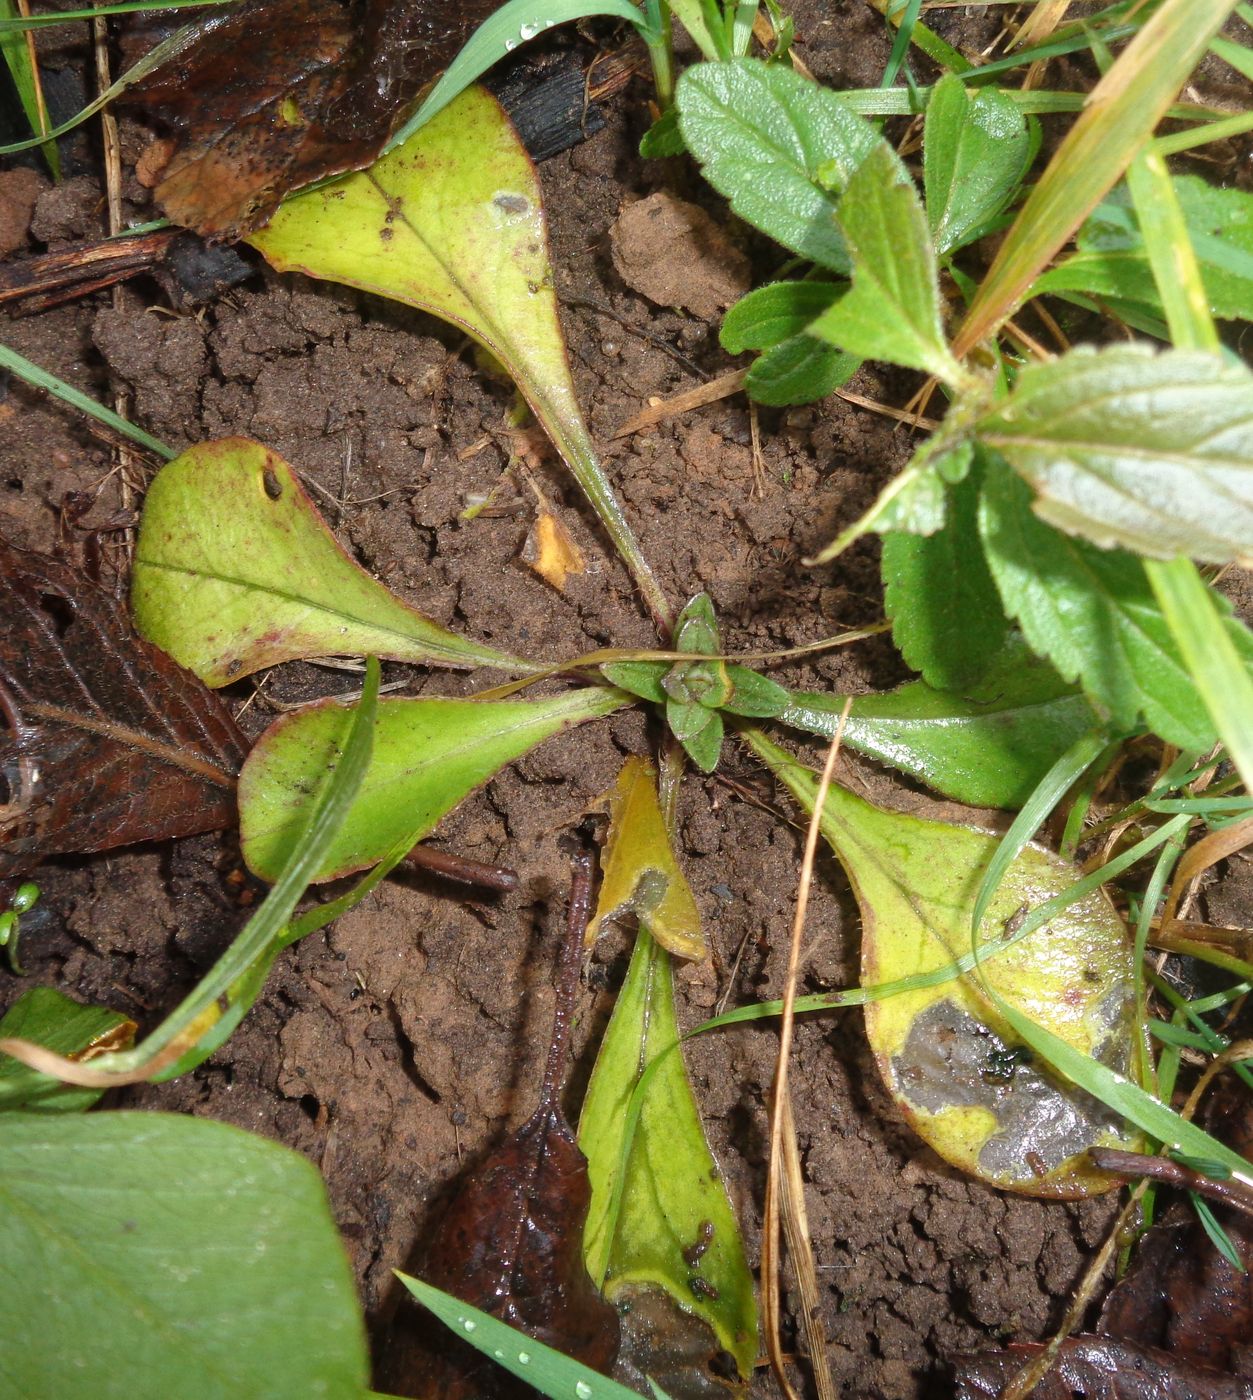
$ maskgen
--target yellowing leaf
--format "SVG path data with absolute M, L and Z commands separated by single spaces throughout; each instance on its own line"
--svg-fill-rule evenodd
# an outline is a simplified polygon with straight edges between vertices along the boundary
M 596 914 L 588 928 L 587 944 L 592 945 L 605 923 L 630 915 L 637 915 L 663 947 L 678 956 L 691 959 L 705 959 L 707 947 L 694 897 L 675 857 L 658 804 L 655 768 L 644 759 L 632 757 L 622 766 L 611 803 L 611 824 L 607 841 L 602 884 Z
M 918 986 L 866 1005 L 867 1033 L 885 1082 L 919 1135 L 946 1160 L 995 1185 L 1032 1195 L 1074 1197 L 1111 1189 L 1111 1179 L 1088 1168 L 1083 1155 L 1091 1145 L 1139 1145 L 1120 1117 L 1051 1070 L 1021 1043 L 992 1005 L 975 973 L 944 978 L 942 971 L 970 952 L 973 901 L 997 845 L 997 836 L 969 828 L 883 810 L 835 786 L 825 802 L 820 828 L 849 874 L 863 918 L 862 985 L 931 976 L 936 985 Z M 1074 1049 L 1123 1075 L 1129 1070 L 1133 1040 L 1133 963 L 1124 927 L 1103 891 L 1085 897 L 1032 933 L 982 963 L 982 972 L 1001 999 Z M 1032 844 L 1012 863 L 983 921 L 982 938 L 990 948 L 1013 934 L 1031 911 L 1075 882 L 1080 872 L 1052 852 Z M 816 800 L 816 776 L 753 730 L 749 743 L 808 811 Z
M 140 632 L 211 686 L 219 686 L 265 667 L 296 658 L 351 654 L 460 667 L 487 665 L 525 671 L 539 668 L 448 632 L 390 593 L 349 557 L 320 517 L 289 464 L 266 448 L 241 437 L 196 445 L 163 467 L 147 490 L 133 573 L 132 608 Z

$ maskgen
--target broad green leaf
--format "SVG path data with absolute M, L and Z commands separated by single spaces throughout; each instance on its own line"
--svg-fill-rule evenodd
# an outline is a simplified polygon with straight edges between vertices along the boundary
M 637 1350 L 647 1338 L 631 1334 L 658 1311 L 669 1311 L 676 1332 L 685 1312 L 709 1329 L 709 1357 L 724 1349 L 735 1358 L 742 1381 L 750 1378 L 757 1353 L 757 1323 L 751 1276 L 736 1220 L 705 1139 L 678 1045 L 669 957 L 649 934 L 645 918 L 590 1080 L 579 1126 L 579 1143 L 587 1158 L 593 1196 L 583 1239 L 588 1270 L 610 1300 L 623 1309 L 624 1350 Z M 667 1386 L 662 1355 L 640 1367 Z M 645 1071 L 649 1076 L 638 1096 L 635 1091 Z
M 854 172 L 839 208 L 838 219 L 853 260 L 852 290 L 814 321 L 809 332 L 863 358 L 889 362 L 929 373 L 949 384 L 960 385 L 966 375 L 949 352 L 941 323 L 935 256 L 918 192 L 892 149 L 881 141 Z
M 575 395 L 559 321 L 540 186 L 535 169 L 498 102 L 481 88 L 471 88 L 409 139 L 368 168 L 285 200 L 267 227 L 249 238 L 273 267 L 349 285 L 425 310 L 462 328 L 506 367 L 630 567 L 654 614 L 665 620 L 669 610 L 600 466 Z
M 924 181 L 927 217 L 935 247 L 941 253 L 949 252 L 978 237 L 1012 197 L 1024 175 L 1031 153 L 1031 142 L 1025 118 L 1015 101 L 993 86 L 970 92 L 959 76 L 950 73 L 933 87 L 927 106 L 924 133 Z
M 847 284 L 825 281 L 810 280 L 770 283 L 750 291 L 726 313 L 720 333 L 721 347 L 732 355 L 748 350 L 766 350 L 804 331 L 815 318 L 830 307 L 847 289 Z
M 701 772 L 712 773 L 718 765 L 724 733 L 724 725 L 719 712 L 696 705 L 682 706 L 667 702 L 666 713 L 667 723 L 691 760 Z
M 732 62 L 695 64 L 681 76 L 676 92 L 680 131 L 710 184 L 729 200 L 735 213 L 798 254 L 836 272 L 847 273 L 851 262 L 834 218 L 840 195 L 859 165 L 880 140 L 873 128 L 843 105 L 838 95 L 805 79 L 789 68 L 744 59 Z
M 741 665 L 729 663 L 726 668 L 732 687 L 732 692 L 721 708 L 732 714 L 751 717 L 774 717 L 781 713 L 790 703 L 790 696 L 785 688 L 761 674 Z
M 1036 491 L 1035 512 L 1050 523 L 1104 547 L 1117 546 L 1162 559 L 1182 555 L 1217 563 L 1253 560 L 1253 373 L 1210 352 L 1172 349 L 1158 354 L 1142 345 L 1119 345 L 1100 351 L 1076 349 L 1052 362 L 1023 367 L 1013 392 L 977 421 L 979 439 L 998 450 Z
M 1200 269 L 1212 313 L 1220 318 L 1253 320 L 1253 196 L 1246 190 L 1213 186 L 1199 176 L 1175 176 L 1173 182 Z M 1085 291 L 1103 297 L 1114 297 L 1160 308 L 1142 233 L 1124 183 L 1096 208 L 1076 239 L 1079 251 L 1042 275 L 1033 286 L 1033 294 L 1058 290 Z
M 1129 1066 L 1134 1030 L 1133 953 L 1123 925 L 1103 891 L 1091 894 L 981 966 L 999 1001 L 992 1001 L 974 972 L 871 1003 L 866 1008 L 868 1037 L 887 1086 L 920 1136 L 946 1160 L 997 1186 L 1033 1195 L 1070 1197 L 1108 1190 L 1116 1183 L 1087 1165 L 1086 1150 L 1094 1145 L 1129 1146 L 1133 1140 L 1118 1115 L 1052 1071 L 1023 1046 L 998 1009 L 1001 1001 L 1051 1032 L 1082 1056 L 1124 1074 Z M 971 950 L 971 912 L 983 873 L 999 845 L 995 834 L 880 809 L 839 786 L 829 789 L 820 827 L 850 877 L 862 916 L 862 985 L 885 983 L 946 967 Z M 1009 867 L 983 921 L 984 938 L 999 941 L 1036 907 L 1079 879 L 1078 869 L 1043 847 L 1029 844 Z M 817 776 L 754 731 L 751 745 L 808 811 L 817 797 Z
M 954 694 L 935 689 L 923 681 L 912 681 L 890 693 L 856 697 L 845 725 L 843 742 L 857 751 L 898 768 L 947 797 L 969 805 L 1015 809 L 1022 805 L 1055 762 L 1080 736 L 1097 728 L 1099 720 L 1087 701 L 1048 664 L 1033 656 L 1017 634 L 1012 634 L 984 676 Z M 798 728 L 832 739 L 846 697 L 798 692 L 779 719 Z
M 420 1280 L 396 1270 L 396 1276 L 407 1290 L 457 1336 L 551 1400 L 638 1400 L 638 1393 L 479 1309 Z M 666 1400 L 664 1393 L 658 1392 L 661 1400 Z
M 290 1399 L 359 1397 L 368 1383 L 368 1357 L 357 1294 L 318 1172 L 299 1154 L 223 1123 L 162 1113 L 121 1111 L 82 1116 L 6 1114 L 0 1141 L 0 1253 L 8 1264 L 0 1275 L 0 1308 L 5 1316 L 4 1383 L 5 1393 L 71 1400 L 236 1400 L 245 1395 Z
M 132 606 L 139 631 L 210 685 L 221 686 L 261 668 L 291 659 L 348 653 L 461 667 L 492 665 L 514 670 L 539 669 L 443 629 L 390 593 L 347 555 L 321 518 L 289 465 L 268 449 L 241 437 L 195 445 L 159 471 L 146 494 L 133 571 Z
M 36 987 L 22 994 L 0 1020 L 0 1038 L 17 1038 L 38 1044 L 66 1057 L 84 1061 L 107 1051 L 126 1049 L 133 1041 L 136 1024 L 124 1015 L 104 1007 L 80 1004 L 54 988 Z M 48 1094 L 46 1078 L 7 1054 L 0 1054 L 0 1079 L 4 1092 L 0 1104 L 5 1108 L 18 1108 L 28 1104 L 22 1095 L 23 1084 L 29 1087 L 31 1111 L 70 1111 L 88 1108 L 100 1098 L 102 1090 L 65 1087 Z
M 654 159 L 680 155 L 686 153 L 686 147 L 678 127 L 678 114 L 674 107 L 670 105 L 645 133 L 640 142 L 639 151 L 640 156 L 645 159 Z
M 408 832 L 416 842 L 471 791 L 529 748 L 581 722 L 608 714 L 622 705 L 620 693 L 590 686 L 541 701 L 486 701 L 435 699 L 390 699 L 379 703 L 371 760 L 353 805 L 312 879 L 331 880 L 377 862 Z M 264 733 L 246 760 L 239 782 L 241 846 L 250 869 L 270 880 L 283 866 L 349 730 L 353 712 L 330 699 L 282 717 Z
M 1104 550 L 1050 528 L 1033 514 L 1028 487 L 1002 464 L 993 463 L 985 482 L 980 509 L 980 531 L 990 567 L 1007 612 L 1017 620 L 1034 652 L 1047 657 L 1065 679 L 1079 682 L 1100 716 L 1106 716 L 1117 730 L 1131 732 L 1144 722 L 1167 741 L 1188 752 L 1206 751 L 1216 738 L 1210 717 L 1166 624 L 1139 558 L 1122 550 Z M 1247 663 L 1253 658 L 1248 634 L 1227 621 Z
M 674 854 L 658 802 L 655 769 L 644 759 L 632 757 L 622 766 L 611 803 L 611 818 L 603 862 L 603 875 L 596 913 L 586 932 L 589 947 L 607 924 L 632 915 L 646 922 L 659 944 L 674 955 L 689 959 L 704 959 L 708 952 L 695 900 Z
M 935 690 L 958 691 L 984 673 L 1004 641 L 1007 626 L 1001 601 L 986 564 L 979 539 L 976 519 L 981 472 L 973 471 L 949 490 L 944 526 L 928 536 L 894 531 L 884 536 L 881 564 L 887 614 L 893 624 L 893 637 L 906 662 Z
M 767 406 L 779 407 L 813 402 L 824 397 L 847 382 L 861 365 L 862 360 L 808 334 L 799 334 L 783 341 L 762 353 L 748 370 L 744 388 L 752 399 Z
M 634 695 L 657 704 L 664 704 L 668 697 L 662 686 L 662 681 L 672 667 L 670 662 L 627 661 L 602 664 L 599 669 L 609 682 Z

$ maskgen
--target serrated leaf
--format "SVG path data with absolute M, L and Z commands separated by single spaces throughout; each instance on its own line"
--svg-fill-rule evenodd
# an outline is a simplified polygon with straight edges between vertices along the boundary
M 1028 128 L 1020 107 L 1005 93 L 992 86 L 969 91 L 960 77 L 952 73 L 941 78 L 932 90 L 927 107 L 924 131 L 924 175 L 927 217 L 936 249 L 944 254 L 979 236 L 990 221 L 1005 208 L 1024 176 L 1032 148 Z
M 586 938 L 589 948 L 606 924 L 632 914 L 646 923 L 661 946 L 679 958 L 704 959 L 708 952 L 695 900 L 674 854 L 658 802 L 655 769 L 642 758 L 630 757 L 620 772 L 611 802 L 611 819 L 602 862 L 602 882 L 595 916 L 589 925 Z
M 862 360 L 808 334 L 801 334 L 781 342 L 762 353 L 750 368 L 745 380 L 745 388 L 751 398 L 767 406 L 777 407 L 814 402 L 846 383 L 862 364 Z
M 1134 980 L 1131 942 L 1108 897 L 1102 891 L 1089 895 L 981 965 L 995 1002 L 973 972 L 867 1004 L 867 1034 L 885 1082 L 916 1132 L 949 1162 L 999 1187 L 1032 1195 L 1074 1197 L 1110 1190 L 1110 1179 L 1087 1164 L 1086 1151 L 1091 1145 L 1138 1146 L 1119 1117 L 1029 1053 L 999 1010 L 1002 1002 L 1057 1036 L 1079 1054 L 1124 1074 L 1129 1066 L 1134 1024 Z M 880 809 L 837 785 L 828 792 L 820 828 L 849 874 L 863 919 L 861 982 L 872 985 L 939 971 L 971 951 L 971 916 L 982 877 L 1000 842 L 995 834 Z M 1027 845 L 1008 869 L 982 923 L 984 937 L 998 941 L 1037 906 L 1065 891 L 1080 875 L 1076 868 L 1041 846 Z M 818 777 L 753 730 L 749 742 L 807 811 L 816 803 Z
M 356 1291 L 319 1175 L 303 1157 L 271 1142 L 210 1120 L 151 1112 L 111 1112 L 84 1116 L 6 1115 L 0 1142 L 0 1249 L 11 1266 L 0 1274 L 0 1305 L 6 1318 L 5 1387 L 12 1394 L 57 1396 L 57 1400 L 161 1400 L 194 1393 L 196 1400 L 236 1400 L 240 1395 L 349 1397 L 363 1394 L 368 1382 L 368 1354 Z
M 1215 738 L 1212 721 L 1171 636 L 1139 558 L 1122 550 L 1104 550 L 1052 529 L 1033 514 L 1029 488 L 1003 464 L 991 463 L 984 485 L 979 524 L 987 559 L 1007 612 L 1018 621 L 1033 651 L 1048 657 L 1065 679 L 1078 680 L 1099 714 L 1107 715 L 1116 728 L 1129 733 L 1144 722 L 1169 742 L 1190 753 L 1208 750 Z M 1247 660 L 1253 658 L 1247 631 L 1229 622 L 1234 639 Z
M 313 879 L 327 881 L 376 863 L 408 832 L 416 842 L 465 796 L 509 762 L 543 740 L 577 724 L 609 714 L 623 703 L 619 693 L 591 686 L 539 701 L 487 701 L 431 699 L 391 699 L 379 703 L 371 760 L 355 800 Z M 272 881 L 286 862 L 349 729 L 353 713 L 330 699 L 282 717 L 263 734 L 244 765 L 239 784 L 241 847 L 250 869 Z
M 163 467 L 148 489 L 141 521 L 132 581 L 132 608 L 140 632 L 211 686 L 222 686 L 246 674 L 286 660 L 348 653 L 460 667 L 483 665 L 532 669 L 489 647 L 455 636 L 394 596 L 349 557 L 326 526 L 289 465 L 270 450 L 245 438 L 198 444 Z
M 1099 720 L 1087 701 L 1047 663 L 1033 656 L 1017 634 L 1012 634 L 984 676 L 957 694 L 936 690 L 924 681 L 912 681 L 890 693 L 855 697 L 844 729 L 842 742 L 857 751 L 894 766 L 947 797 L 969 805 L 1019 809 L 1053 765 L 1081 735 L 1097 728 Z M 798 728 L 832 739 L 845 701 L 845 696 L 797 692 L 779 719 Z
M 1253 374 L 1213 353 L 1172 349 L 1156 355 L 1145 345 L 1119 345 L 1100 351 L 1077 349 L 1050 363 L 1025 366 L 1012 393 L 977 421 L 979 439 L 996 448 L 1039 494 L 1034 510 L 1049 523 L 1105 547 L 1118 546 L 1154 557 L 1186 556 L 1217 563 L 1253 559 Z
M 589 1083 L 579 1127 L 579 1143 L 586 1155 L 594 1193 L 583 1240 L 589 1271 L 611 1301 L 631 1300 L 633 1313 L 641 1293 L 661 1292 L 710 1329 L 709 1356 L 726 1349 L 735 1359 L 742 1381 L 751 1377 L 757 1349 L 757 1319 L 751 1279 L 737 1223 L 706 1142 L 679 1050 L 669 959 L 643 926 Z M 668 1337 L 664 1333 L 655 1340 L 656 1356 L 638 1361 L 639 1368 L 667 1383 L 663 1368 Z M 650 1077 L 638 1100 L 638 1119 L 630 1112 L 636 1087 L 647 1069 Z M 624 1317 L 624 1346 L 632 1346 L 631 1313 Z
M 965 374 L 950 352 L 942 330 L 935 260 L 925 216 L 915 188 L 893 150 L 882 141 L 866 157 L 849 182 L 837 216 L 853 260 L 852 289 L 810 326 L 810 333 L 865 359 L 881 360 L 930 373 L 948 384 L 961 385 Z
M 844 105 L 836 93 L 808 81 L 788 67 L 745 59 L 732 62 L 698 64 L 686 70 L 676 88 L 680 130 L 709 183 L 729 200 L 735 213 L 791 250 L 833 271 L 847 273 L 851 261 L 833 217 L 841 194 L 855 170 L 880 140 L 873 128 Z
M 356 287 L 429 312 L 465 330 L 505 367 L 562 457 L 659 616 L 668 609 L 600 465 L 575 395 L 559 320 L 540 185 L 533 164 L 497 101 L 480 87 L 467 90 L 407 140 L 367 169 L 285 200 L 267 227 L 249 238 L 272 266 Z
M 87 1059 L 102 1052 L 130 1048 L 137 1026 L 123 1014 L 104 1007 L 78 1003 L 54 988 L 36 987 L 22 994 L 0 1019 L 0 1039 L 14 1038 L 30 1041 L 68 1058 Z M 29 1094 L 40 1096 L 28 1111 L 72 1111 L 88 1108 L 100 1098 L 103 1090 L 63 1087 L 48 1095 L 46 1078 L 7 1054 L 0 1054 L 0 1082 L 4 1089 L 4 1109 L 23 1107 L 23 1084 L 29 1084 Z
M 949 490 L 944 525 L 930 536 L 892 531 L 884 536 L 881 560 L 886 612 L 893 624 L 893 638 L 907 663 L 938 691 L 957 691 L 981 675 L 1003 643 L 1007 627 L 1002 604 L 982 553 L 976 517 L 979 494 L 979 476 L 972 472 Z
M 771 283 L 751 290 L 727 311 L 720 333 L 720 344 L 729 354 L 738 354 L 748 350 L 765 350 L 801 333 L 817 316 L 830 307 L 847 288 L 845 283 L 809 280 Z

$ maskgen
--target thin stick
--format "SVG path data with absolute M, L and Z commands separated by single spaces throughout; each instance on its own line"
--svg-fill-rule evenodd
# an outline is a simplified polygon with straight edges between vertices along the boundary
M 780 1208 L 786 1159 L 783 1142 L 785 1127 L 791 1116 L 788 1095 L 788 1071 L 795 1015 L 794 1006 L 801 944 L 820 828 L 820 821 L 852 699 L 846 701 L 826 758 L 807 832 L 800 875 L 797 903 L 792 928 L 780 1026 L 780 1039 L 772 1097 L 769 1169 L 765 1196 L 762 1243 L 762 1314 L 767 1350 L 776 1379 L 788 1400 L 796 1400 L 796 1393 L 787 1378 L 780 1331 L 781 1304 L 780 1299 L 781 1256 L 780 1245 Z M 826 1359 L 811 1357 L 817 1377 Z
M 1217 1180 L 1170 1158 L 1097 1147 L 1089 1149 L 1089 1159 L 1099 1169 L 1118 1176 L 1149 1178 L 1177 1188 L 1191 1191 L 1232 1207 L 1246 1215 L 1253 1216 L 1253 1188 L 1235 1178 L 1228 1181 Z

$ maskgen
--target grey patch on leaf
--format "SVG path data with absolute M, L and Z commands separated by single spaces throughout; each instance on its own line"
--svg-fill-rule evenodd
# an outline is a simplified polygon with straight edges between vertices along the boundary
M 935 1114 L 949 1108 L 985 1108 L 1000 1125 L 979 1151 L 979 1169 L 996 1179 L 1029 1182 L 1060 1167 L 1067 1159 L 1122 1128 L 1122 1118 L 1081 1089 L 1062 1085 L 1038 1063 L 1028 1047 L 1008 1042 L 950 1000 L 935 1003 L 915 1019 L 902 1052 L 892 1058 L 892 1071 L 899 1091 L 910 1106 Z M 1103 1049 L 1118 1055 L 1119 1036 L 1106 1039 Z M 1108 1066 L 1122 1072 L 1122 1063 Z

